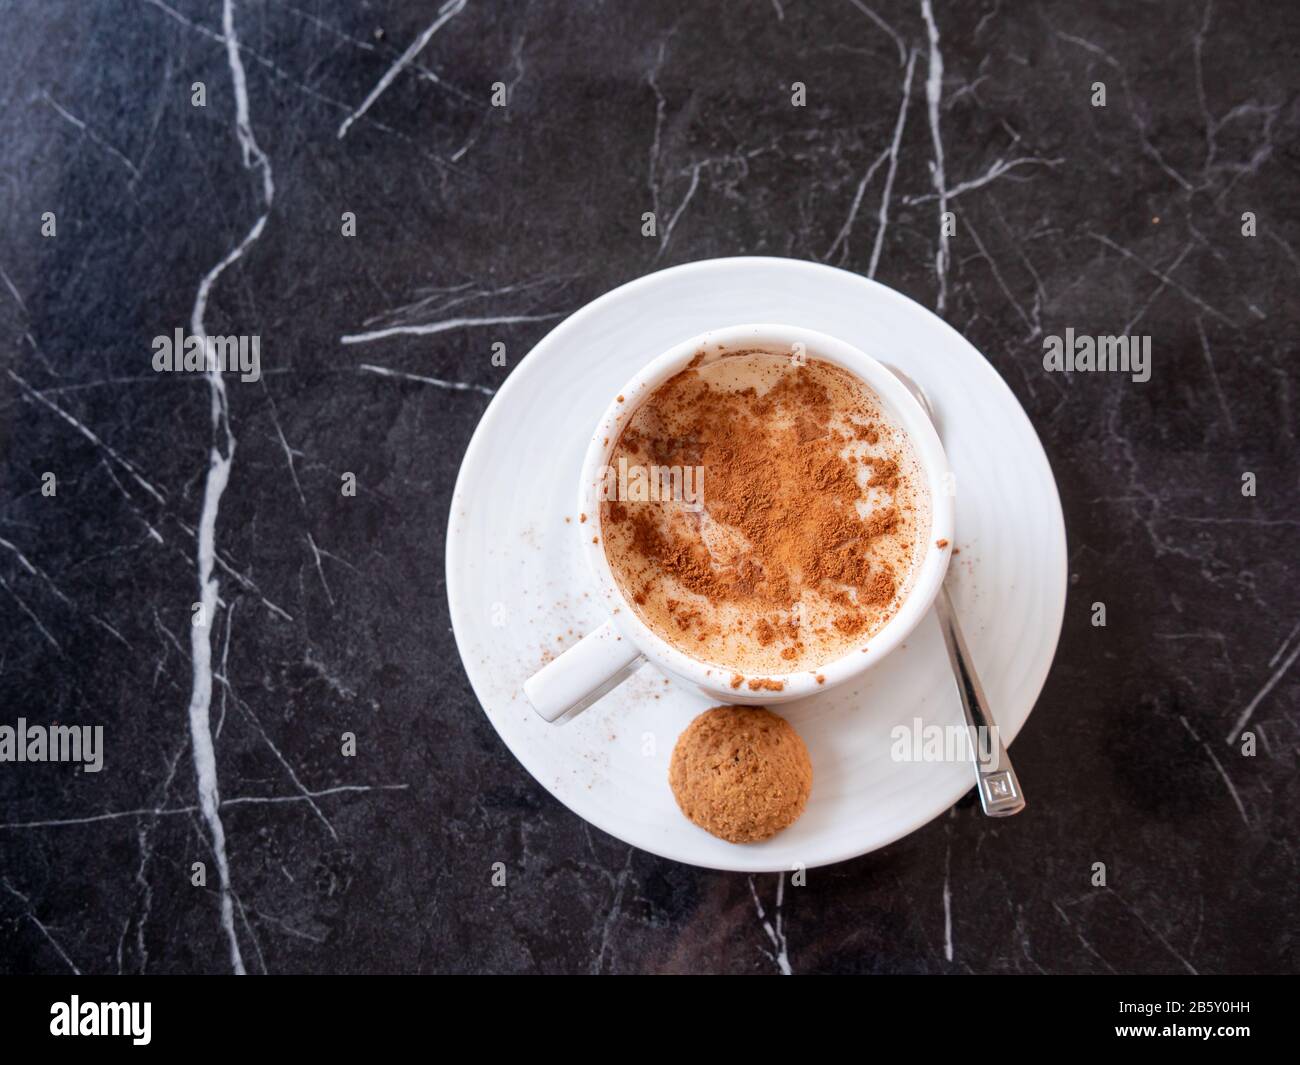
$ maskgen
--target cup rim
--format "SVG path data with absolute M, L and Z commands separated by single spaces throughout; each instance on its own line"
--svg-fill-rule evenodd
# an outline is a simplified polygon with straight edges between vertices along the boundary
M 767 704 L 790 701 L 824 691 L 860 676 L 898 647 L 926 615 L 942 585 L 952 553 L 955 504 L 950 467 L 937 431 L 917 401 L 886 366 L 854 345 L 828 334 L 800 326 L 772 323 L 747 323 L 708 330 L 677 343 L 645 365 L 612 399 L 597 425 L 586 452 L 579 487 L 579 535 L 603 604 L 616 628 L 661 670 L 693 683 L 712 696 L 733 703 Z M 721 345 L 730 348 L 747 345 L 760 348 L 804 343 L 810 356 L 843 368 L 868 384 L 909 438 L 927 482 L 930 500 L 930 527 L 925 556 L 899 609 L 873 636 L 816 669 L 744 677 L 740 687 L 732 687 L 732 679 L 740 674 L 727 665 L 698 659 L 679 650 L 648 626 L 620 590 L 605 551 L 600 492 L 604 470 L 623 430 L 641 403 L 674 374 L 685 368 L 703 347 Z M 780 690 L 750 689 L 747 682 L 758 679 L 781 684 Z

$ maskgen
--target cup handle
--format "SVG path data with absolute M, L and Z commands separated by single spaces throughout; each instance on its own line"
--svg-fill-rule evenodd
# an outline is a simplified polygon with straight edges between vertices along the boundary
M 576 716 L 621 683 L 646 661 L 633 643 L 624 637 L 608 621 L 549 663 L 525 682 L 524 691 L 537 714 L 549 723 L 560 723 Z

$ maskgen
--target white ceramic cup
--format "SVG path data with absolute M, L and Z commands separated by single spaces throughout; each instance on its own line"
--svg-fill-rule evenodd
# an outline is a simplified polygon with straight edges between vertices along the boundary
M 681 342 L 651 362 L 614 397 L 592 435 L 580 476 L 578 510 L 583 519 L 574 523 L 600 599 L 609 614 L 608 620 L 525 682 L 525 692 L 537 713 L 548 722 L 566 721 L 590 706 L 649 661 L 670 678 L 720 703 L 766 705 L 795 700 L 852 680 L 879 662 L 910 634 L 931 606 L 945 576 L 952 548 L 954 501 L 949 465 L 936 431 L 917 401 L 885 366 L 852 345 L 811 329 L 777 324 L 747 324 L 713 330 Z M 930 534 L 910 591 L 894 616 L 862 645 L 812 671 L 764 675 L 767 680 L 781 684 L 780 690 L 750 691 L 746 685 L 731 687 L 734 668 L 693 658 L 672 646 L 645 624 L 620 591 L 604 549 L 601 522 L 604 475 L 620 433 L 639 406 L 661 385 L 688 365 L 698 352 L 721 348 L 732 351 L 750 348 L 822 360 L 847 370 L 871 386 L 889 418 L 909 436 L 925 479 L 931 508 Z

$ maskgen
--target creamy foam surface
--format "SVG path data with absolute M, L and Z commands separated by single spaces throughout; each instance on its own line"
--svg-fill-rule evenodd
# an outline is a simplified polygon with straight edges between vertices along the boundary
M 784 353 L 751 350 L 706 352 L 641 403 L 613 448 L 600 522 L 604 549 L 619 587 L 646 625 L 681 652 L 733 674 L 732 683 L 760 690 L 763 676 L 816 669 L 865 645 L 896 612 L 911 588 L 930 533 L 930 505 L 924 476 L 912 444 L 868 385 L 835 365 L 812 358 L 797 362 Z

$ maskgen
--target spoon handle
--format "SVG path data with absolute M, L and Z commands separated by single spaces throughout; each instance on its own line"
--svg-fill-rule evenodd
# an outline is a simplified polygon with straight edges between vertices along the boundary
M 984 813 L 991 817 L 1007 817 L 1021 812 L 1026 804 L 1019 783 L 992 716 L 969 650 L 960 629 L 953 604 L 945 586 L 941 586 L 935 605 L 960 697 L 971 741 L 972 759 L 976 770 L 980 800 Z

